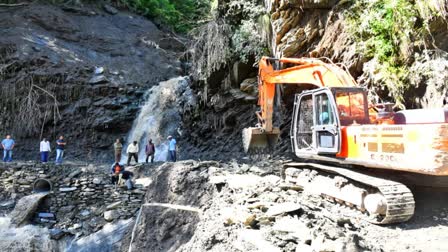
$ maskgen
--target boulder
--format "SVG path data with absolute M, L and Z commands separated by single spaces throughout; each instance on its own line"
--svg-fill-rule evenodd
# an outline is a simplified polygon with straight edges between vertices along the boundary
M 274 205 L 271 207 L 269 207 L 268 212 L 267 210 L 266 215 L 272 217 L 277 216 L 282 214 L 296 211 L 301 210 L 301 206 L 299 204 L 290 202 L 286 202 L 280 204 Z
M 110 222 L 118 218 L 119 217 L 119 213 L 115 210 L 110 210 L 105 212 L 104 213 L 104 219 L 109 222 Z
M 11 218 L 11 222 L 13 225 L 20 226 L 26 223 L 31 217 L 32 216 L 42 200 L 46 197 L 48 193 L 35 193 L 37 194 L 32 194 L 24 197 L 19 200 L 14 209 L 9 216 Z

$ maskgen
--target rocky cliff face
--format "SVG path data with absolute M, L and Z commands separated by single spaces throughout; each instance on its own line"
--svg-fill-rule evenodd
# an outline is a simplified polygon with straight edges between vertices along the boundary
M 115 138 L 125 137 L 130 129 L 139 109 L 144 93 L 152 86 L 160 82 L 182 74 L 181 63 L 177 57 L 184 48 L 182 42 L 161 31 L 148 20 L 130 13 L 117 11 L 109 6 L 103 10 L 102 6 L 62 6 L 31 4 L 26 6 L 0 8 L 0 135 L 12 134 L 17 142 L 16 158 L 29 158 L 37 156 L 39 138 L 46 137 L 53 142 L 58 135 L 65 135 L 68 141 L 66 157 L 84 159 L 97 159 L 112 158 L 112 154 L 106 155 L 104 150 L 109 150 Z
M 213 156 L 217 156 L 221 153 L 233 153 L 242 151 L 240 136 L 241 129 L 250 125 L 254 126 L 258 122 L 254 113 L 256 109 L 257 86 L 256 77 L 256 59 L 260 54 L 278 57 L 316 57 L 345 66 L 361 86 L 368 88 L 371 100 L 375 102 L 391 102 L 411 108 L 443 107 L 447 105 L 448 55 L 445 42 L 447 12 L 442 1 L 418 1 L 411 6 L 407 5 L 414 16 L 407 18 L 414 32 L 407 35 L 412 38 L 393 41 L 392 46 L 396 55 L 388 55 L 397 63 L 382 62 L 377 55 L 368 51 L 366 47 L 370 42 L 359 37 L 364 28 L 367 34 L 372 28 L 371 20 L 363 17 L 370 14 L 381 16 L 388 1 L 376 1 L 288 0 L 240 1 L 234 0 L 220 0 L 213 25 L 221 27 L 221 33 L 216 33 L 218 50 L 225 43 L 236 55 L 230 56 L 223 52 L 221 58 L 215 60 L 214 40 L 201 39 L 202 47 L 195 44 L 192 49 L 200 66 L 205 65 L 210 68 L 196 67 L 193 71 L 200 69 L 200 73 L 195 75 L 198 83 L 196 89 L 202 98 L 202 105 L 195 117 L 190 117 L 184 122 L 191 136 L 206 135 L 205 139 L 192 138 L 190 142 L 199 145 Z M 275 122 L 282 128 L 282 138 L 279 153 L 286 153 L 289 148 L 289 120 L 292 107 L 291 98 L 294 91 L 287 88 L 281 88 L 282 94 L 279 117 Z M 251 21 L 253 29 L 265 42 L 261 51 L 256 51 L 256 45 L 247 37 L 242 45 L 234 45 L 242 41 L 233 39 L 241 36 L 241 29 L 246 34 L 254 35 L 243 28 Z M 251 50 L 239 51 L 234 49 L 244 47 L 252 47 L 255 51 L 248 60 L 244 65 L 238 55 Z M 265 13 L 255 12 L 256 6 L 264 8 Z M 222 39 L 228 29 L 234 32 L 227 33 L 228 40 Z M 210 70 L 207 78 L 203 79 L 205 70 Z M 424 10 L 437 14 L 425 14 Z M 204 59 L 209 60 L 208 64 L 203 64 Z M 422 23 L 428 22 L 428 26 L 423 26 Z M 389 44 L 384 44 L 385 51 Z M 373 3 L 380 5 L 372 7 Z M 401 18 L 398 12 L 396 18 Z M 352 16 L 358 12 L 359 16 Z M 419 33 L 419 29 L 426 32 Z

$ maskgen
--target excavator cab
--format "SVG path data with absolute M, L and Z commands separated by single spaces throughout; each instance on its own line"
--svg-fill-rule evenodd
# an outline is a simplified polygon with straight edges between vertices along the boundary
M 334 155 L 341 151 L 341 126 L 360 123 L 369 123 L 366 93 L 363 88 L 328 88 L 327 87 L 307 91 L 296 95 L 294 104 L 293 117 L 291 128 L 291 141 L 293 150 L 297 156 L 304 157 L 317 154 L 322 155 Z

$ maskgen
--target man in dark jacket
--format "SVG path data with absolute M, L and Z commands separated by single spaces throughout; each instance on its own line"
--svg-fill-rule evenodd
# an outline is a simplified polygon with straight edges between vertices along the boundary
M 151 155 L 151 163 L 155 162 L 154 161 L 155 151 L 155 146 L 152 142 L 152 139 L 149 139 L 148 144 L 147 144 L 145 149 L 146 157 L 146 163 L 148 163 L 148 159 Z

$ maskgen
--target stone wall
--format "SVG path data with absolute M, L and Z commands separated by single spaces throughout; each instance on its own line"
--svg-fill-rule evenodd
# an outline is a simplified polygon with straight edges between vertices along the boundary
M 9 212 L 20 198 L 33 193 L 33 186 L 37 189 L 43 189 L 50 184 L 51 190 L 44 202 L 40 206 L 30 222 L 52 228 L 82 235 L 86 235 L 99 230 L 108 222 L 112 222 L 121 219 L 127 219 L 133 217 L 141 206 L 145 192 L 142 185 L 135 185 L 135 190 L 127 190 L 125 186 L 116 188 L 110 182 L 108 167 L 100 167 L 76 165 L 68 165 L 58 166 L 51 164 L 27 163 L 0 165 L 0 209 L 3 205 L 3 213 Z

